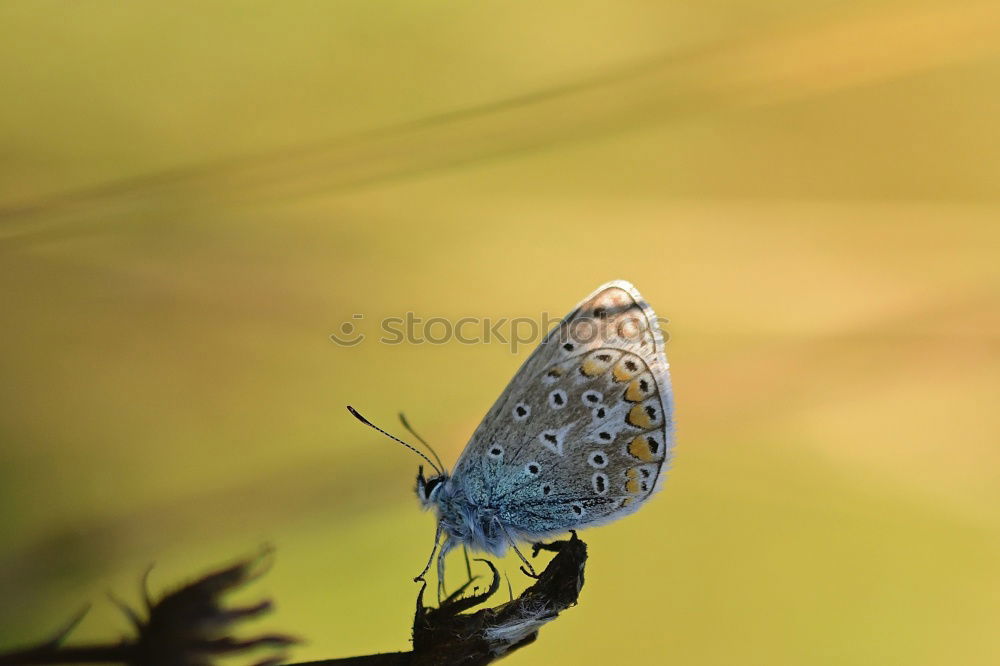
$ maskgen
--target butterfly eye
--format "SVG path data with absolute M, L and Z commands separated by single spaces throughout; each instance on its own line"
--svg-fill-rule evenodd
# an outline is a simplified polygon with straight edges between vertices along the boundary
M 541 470 L 540 465 L 536 462 L 530 462 L 524 467 L 527 473 L 532 476 L 537 476 Z
M 444 480 L 440 477 L 433 477 L 426 480 L 423 485 L 423 494 L 425 499 L 429 499 L 432 495 L 434 491 Z
M 579 503 L 575 503 L 570 506 L 572 510 L 579 518 L 585 514 L 585 510 L 583 506 Z
M 581 398 L 584 404 L 592 406 L 595 406 L 599 404 L 603 401 L 603 396 L 600 392 L 592 390 L 587 390 L 582 394 Z
M 592 477 L 592 484 L 595 491 L 598 495 L 603 495 L 608 492 L 609 482 L 607 475 L 601 472 L 595 472 Z
M 551 493 L 552 489 L 550 485 L 544 485 L 542 489 L 543 495 L 547 496 Z
M 504 453 L 503 448 L 499 445 L 494 445 L 488 450 L 487 455 L 491 458 L 497 460 L 502 459 Z
M 531 412 L 530 406 L 526 403 L 522 402 L 515 405 L 512 411 L 512 415 L 515 421 L 520 422 L 527 420 Z

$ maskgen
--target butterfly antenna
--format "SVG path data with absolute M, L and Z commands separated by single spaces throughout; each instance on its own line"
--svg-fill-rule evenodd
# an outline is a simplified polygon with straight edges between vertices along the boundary
M 409 432 L 421 443 L 422 443 L 433 456 L 442 470 L 446 468 L 445 467 L 436 451 L 415 431 L 408 421 L 404 413 L 400 411 L 399 418 L 405 429 Z
M 421 457 L 436 470 L 439 475 L 443 475 L 443 471 L 435 465 L 433 461 L 426 455 L 411 445 L 392 435 L 369 421 L 351 406 L 348 405 L 347 408 L 352 415 L 364 424 L 372 428 L 414 452 Z

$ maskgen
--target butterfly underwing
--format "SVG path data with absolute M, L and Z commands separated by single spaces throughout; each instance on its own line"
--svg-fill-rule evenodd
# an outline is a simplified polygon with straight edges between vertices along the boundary
M 445 553 L 459 545 L 500 556 L 520 541 L 536 541 L 572 530 L 604 524 L 628 515 L 644 505 L 663 483 L 673 448 L 673 399 L 663 338 L 656 315 L 635 288 L 627 281 L 612 281 L 590 294 L 546 336 L 520 369 L 486 415 L 462 453 L 452 473 L 441 473 L 426 479 L 418 474 L 417 493 L 424 506 L 437 513 L 438 573 L 442 580 Z

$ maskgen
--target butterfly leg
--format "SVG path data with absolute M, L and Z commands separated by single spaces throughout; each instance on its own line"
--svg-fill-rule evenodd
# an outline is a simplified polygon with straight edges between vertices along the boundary
M 447 596 L 445 593 L 445 557 L 450 550 L 454 547 L 454 543 L 450 537 L 444 540 L 438 552 L 437 566 L 438 582 L 438 587 L 439 605 L 443 598 Z
M 520 568 L 524 574 L 532 578 L 538 578 L 538 575 L 531 564 L 518 548 L 515 542 L 506 528 L 500 522 L 500 526 L 510 546 L 521 560 L 523 564 Z
M 471 564 L 467 545 L 463 541 L 463 552 L 465 561 L 467 576 L 467 580 L 460 589 L 464 589 L 470 586 L 479 576 L 473 576 L 471 569 Z M 479 589 L 476 586 L 474 590 Z M 477 560 L 478 561 L 486 561 L 484 560 Z
M 439 523 L 436 529 L 433 547 L 427 562 L 420 574 L 414 578 L 414 582 L 421 582 L 426 581 L 424 577 L 430 568 L 434 558 L 435 552 L 437 551 L 442 531 L 441 525 Z
M 523 573 L 529 577 L 537 579 L 539 576 L 527 558 L 522 554 L 512 540 L 510 544 L 514 551 L 522 561 L 524 563 L 520 568 Z
M 463 542 L 463 552 L 466 566 L 467 574 L 467 581 L 472 582 L 473 578 L 471 571 L 471 567 L 468 549 L 466 544 Z

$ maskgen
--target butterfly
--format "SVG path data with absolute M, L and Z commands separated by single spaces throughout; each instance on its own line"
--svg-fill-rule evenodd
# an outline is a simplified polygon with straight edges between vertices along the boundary
M 531 565 L 517 547 L 517 542 L 534 542 L 573 530 L 610 523 L 636 511 L 662 486 L 671 458 L 674 442 L 672 389 L 659 320 L 633 285 L 620 279 L 601 286 L 577 305 L 544 339 L 526 360 L 479 425 L 450 474 L 418 451 L 437 472 L 425 478 L 421 466 L 415 490 L 423 507 L 437 513 L 435 548 L 418 580 L 422 580 L 437 553 L 438 582 L 443 585 L 445 555 L 458 545 L 502 557 L 511 546 L 532 573 Z M 354 416 L 415 451 L 412 447 L 373 425 L 349 407 Z

